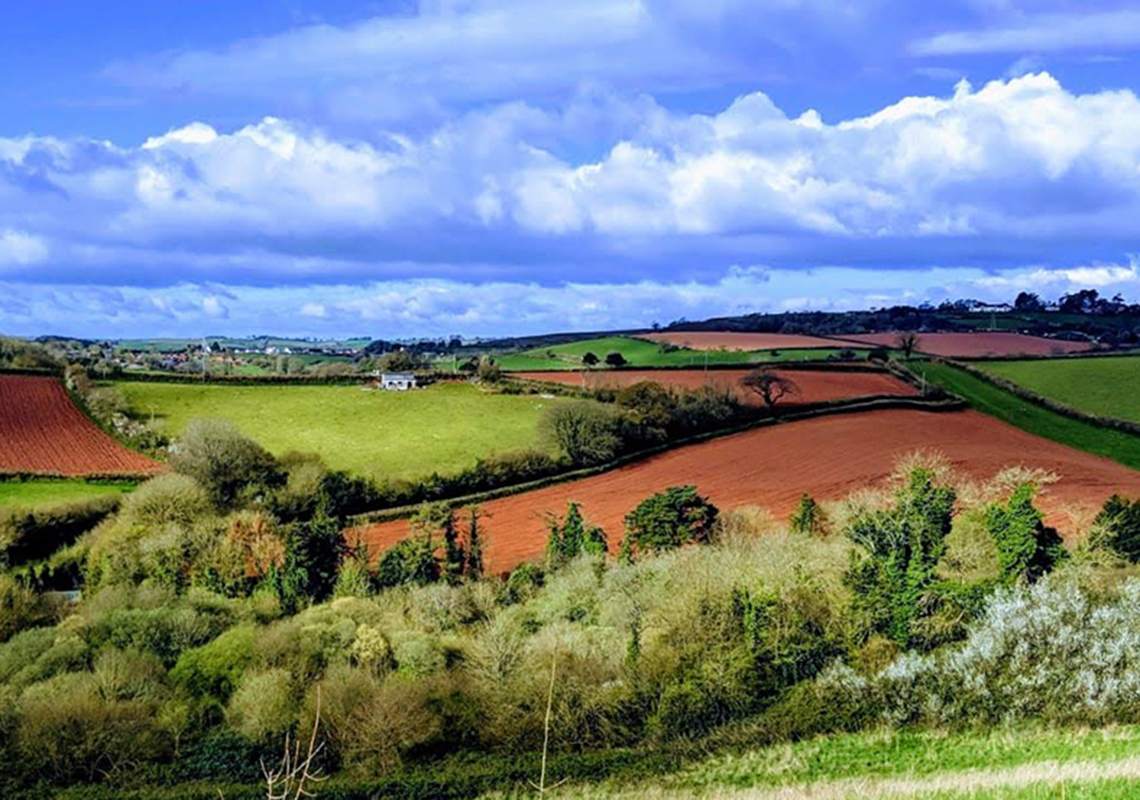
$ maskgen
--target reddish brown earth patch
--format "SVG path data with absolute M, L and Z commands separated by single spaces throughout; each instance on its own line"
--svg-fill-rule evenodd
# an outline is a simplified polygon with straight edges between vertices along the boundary
M 987 356 L 1048 355 L 1084 352 L 1095 348 L 1093 343 L 1059 340 L 1014 333 L 992 332 L 974 333 L 933 333 L 919 334 L 918 350 L 924 353 L 947 357 L 983 357 Z M 848 335 L 842 338 L 853 342 L 875 346 L 895 347 L 898 333 Z
M 59 381 L 49 377 L 14 375 L 0 375 L 0 473 L 22 472 L 71 476 L 152 474 L 163 471 L 162 465 L 121 445 L 96 426 L 73 402 Z
M 842 342 L 813 336 L 790 334 L 724 332 L 701 332 L 658 332 L 641 335 L 640 338 L 658 342 L 665 342 L 678 346 L 701 350 L 712 350 L 719 349 L 747 351 L 802 348 L 841 348 L 845 346 Z
M 762 402 L 757 394 L 741 386 L 740 381 L 748 374 L 747 370 L 710 369 L 706 370 L 637 370 L 551 371 L 511 373 L 514 377 L 593 389 L 602 388 L 622 388 L 643 381 L 653 381 L 665 386 L 692 389 L 707 385 L 720 386 L 731 390 L 745 402 L 758 404 Z M 918 391 L 905 382 L 885 373 L 793 370 L 777 370 L 779 374 L 792 380 L 799 387 L 800 393 L 783 401 L 781 405 L 804 404 L 874 395 L 914 396 Z
M 892 410 L 831 416 L 761 428 L 673 450 L 632 465 L 599 475 L 492 501 L 482 507 L 489 516 L 483 527 L 488 568 L 500 572 L 542 555 L 545 544 L 544 514 L 564 512 L 568 501 L 580 502 L 585 516 L 605 529 L 612 549 L 620 542 L 624 516 L 645 498 L 672 485 L 693 484 L 723 509 L 749 504 L 761 505 L 785 519 L 805 491 L 820 500 L 839 500 L 854 491 L 880 484 L 891 472 L 899 458 L 920 449 L 942 453 L 956 471 L 978 480 L 987 480 L 1006 467 L 1018 465 L 1049 470 L 1062 478 L 1040 498 L 1051 523 L 1064 529 L 1068 519 L 1060 512 L 1068 506 L 1097 507 L 1112 493 L 1140 494 L 1140 471 L 1039 438 L 975 411 L 934 413 L 915 410 Z M 375 553 L 409 534 L 406 520 L 369 526 L 359 532 Z

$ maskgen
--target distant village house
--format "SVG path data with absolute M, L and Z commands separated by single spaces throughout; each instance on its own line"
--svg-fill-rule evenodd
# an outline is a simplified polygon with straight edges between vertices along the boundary
M 389 391 L 405 391 L 417 387 L 417 381 L 415 373 L 411 372 L 377 372 L 372 374 L 378 379 L 379 388 Z

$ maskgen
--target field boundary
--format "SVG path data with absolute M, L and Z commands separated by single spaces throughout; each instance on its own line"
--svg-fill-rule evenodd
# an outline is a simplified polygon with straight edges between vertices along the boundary
M 602 474 L 636 463 L 666 452 L 763 427 L 806 420 L 820 417 L 871 411 L 902 409 L 922 410 L 934 413 L 960 411 L 969 405 L 958 397 L 933 399 L 892 395 L 872 395 L 853 399 L 824 402 L 802 410 L 758 418 L 744 424 L 694 435 L 630 453 L 603 464 L 576 469 L 526 482 L 470 494 L 434 501 L 454 508 L 473 505 Z M 424 503 L 418 503 L 352 515 L 347 519 L 347 528 L 353 528 L 411 517 Z
M 1123 349 L 1097 349 L 1079 352 L 1067 353 L 1021 355 L 962 357 L 952 358 L 941 356 L 932 356 L 930 357 L 965 362 L 999 362 L 1065 360 L 1140 356 L 1140 348 L 1132 347 Z
M 1140 424 L 1112 417 L 1104 417 L 1086 412 L 1042 395 L 1012 381 L 977 368 L 968 363 L 946 358 L 931 358 L 936 363 L 942 363 L 961 370 L 1000 389 L 1008 392 L 1020 398 L 1072 419 L 1140 436 Z

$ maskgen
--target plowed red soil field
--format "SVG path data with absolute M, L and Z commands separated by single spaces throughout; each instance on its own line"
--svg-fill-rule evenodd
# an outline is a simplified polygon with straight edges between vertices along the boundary
M 974 357 L 1030 355 L 1047 355 L 1088 351 L 1096 347 L 1091 343 L 1060 340 L 1014 333 L 992 332 L 974 333 L 935 333 L 919 334 L 918 350 L 924 353 L 947 357 Z M 894 347 L 898 333 L 880 333 L 843 336 L 845 340 L 875 346 Z
M 741 386 L 740 381 L 748 374 L 746 370 L 711 369 L 707 370 L 603 370 L 579 372 L 555 371 L 512 373 L 512 377 L 590 388 L 620 388 L 644 381 L 653 381 L 666 386 L 694 389 L 704 385 L 722 386 L 730 389 L 745 402 L 761 404 L 761 399 L 757 394 Z M 910 396 L 918 394 L 915 388 L 891 375 L 883 373 L 858 372 L 788 370 L 777 372 L 793 381 L 799 389 L 798 395 L 788 397 L 781 401 L 781 406 L 845 399 L 870 395 L 889 395 Z
M 1068 506 L 1098 506 L 1113 493 L 1140 494 L 1140 471 L 1039 438 L 974 411 L 936 413 L 914 410 L 893 410 L 823 417 L 758 429 L 680 448 L 608 473 L 488 502 L 482 507 L 489 516 L 483 527 L 488 569 L 503 572 L 524 561 L 542 556 L 545 544 L 544 513 L 564 513 L 568 501 L 579 501 L 586 516 L 605 530 L 612 548 L 620 541 L 624 516 L 645 498 L 672 485 L 693 484 L 723 509 L 748 504 L 762 505 L 784 519 L 805 491 L 820 500 L 841 499 L 856 490 L 880 484 L 890 473 L 899 458 L 917 450 L 939 451 L 958 472 L 985 481 L 1007 466 L 1045 468 L 1061 477 L 1039 500 L 1051 523 L 1065 529 L 1068 517 L 1059 511 Z M 375 553 L 409 534 L 408 522 L 402 520 L 370 526 L 348 534 L 367 541 Z
M 808 348 L 841 348 L 845 346 L 842 342 L 813 336 L 785 334 L 723 332 L 701 332 L 659 332 L 644 334 L 639 338 L 702 350 L 712 350 L 719 349 L 749 351 L 777 349 Z
M 121 445 L 96 426 L 73 402 L 60 382 L 50 377 L 15 375 L 0 375 L 0 473 L 23 472 L 71 476 L 152 474 L 163 471 L 162 465 Z

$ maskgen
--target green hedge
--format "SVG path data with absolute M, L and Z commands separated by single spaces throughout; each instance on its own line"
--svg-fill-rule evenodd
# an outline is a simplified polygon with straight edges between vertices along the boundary
M 111 495 L 82 501 L 35 509 L 17 508 L 0 516 L 0 565 L 17 566 L 46 558 L 59 549 L 70 544 L 119 508 L 121 501 L 119 496 Z

